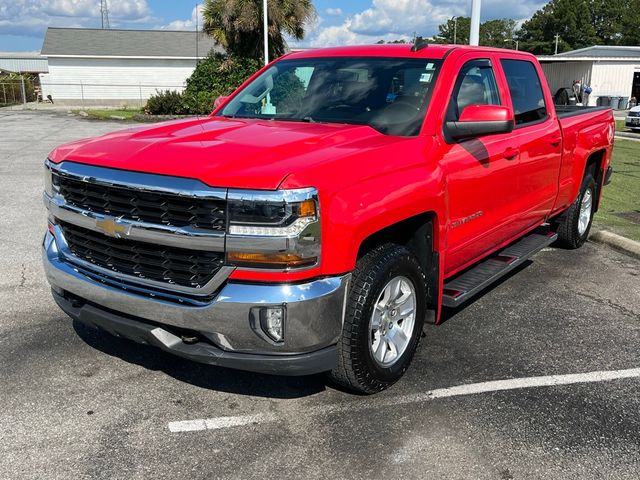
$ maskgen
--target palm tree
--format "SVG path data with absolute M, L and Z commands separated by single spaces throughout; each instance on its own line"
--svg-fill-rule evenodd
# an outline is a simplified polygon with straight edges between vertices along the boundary
M 260 58 L 263 52 L 262 11 L 262 0 L 205 0 L 202 12 L 204 20 L 204 31 L 211 36 L 231 54 L 246 57 Z M 285 34 L 296 40 L 302 40 L 305 35 L 305 25 L 316 18 L 316 11 L 311 0 L 268 0 L 269 50 L 270 58 L 275 58 L 284 54 L 287 47 Z

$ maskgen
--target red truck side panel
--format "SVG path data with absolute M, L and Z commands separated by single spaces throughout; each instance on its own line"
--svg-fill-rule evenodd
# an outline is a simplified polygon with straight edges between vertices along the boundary
M 605 151 L 601 166 L 601 172 L 605 172 L 610 163 L 615 129 L 615 123 L 612 110 L 602 110 L 589 115 L 583 115 L 561 118 L 559 122 L 562 130 L 563 142 L 563 161 L 559 172 L 558 189 L 558 197 L 553 209 L 554 214 L 567 208 L 575 199 L 578 194 L 588 159 L 594 152 Z M 600 176 L 604 180 L 604 175 Z

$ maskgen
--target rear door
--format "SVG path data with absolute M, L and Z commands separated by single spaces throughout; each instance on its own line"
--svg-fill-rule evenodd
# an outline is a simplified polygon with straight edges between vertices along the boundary
M 469 264 L 513 235 L 512 220 L 516 211 L 514 204 L 518 193 L 517 177 L 518 163 L 518 151 L 516 143 L 509 134 L 488 135 L 456 142 L 448 137 L 444 128 L 442 141 L 446 148 L 441 163 L 447 179 L 449 218 L 447 229 L 447 253 L 445 257 L 445 274 L 451 274 Z M 472 105 L 508 105 L 505 82 L 500 83 L 495 71 L 495 58 L 489 54 L 469 54 L 458 59 L 458 75 L 450 95 L 445 121 L 456 121 L 465 107 Z
M 556 117 L 550 93 L 544 82 L 543 73 L 536 61 L 520 56 L 508 54 L 500 56 L 500 65 L 497 74 L 503 76 L 508 88 L 508 101 L 513 109 L 516 123 L 512 136 L 519 152 L 518 193 L 514 199 L 516 210 L 521 213 L 514 219 L 514 227 L 519 231 L 523 231 L 532 226 L 543 223 L 554 205 L 558 191 L 558 184 L 562 155 L 562 138 L 559 123 Z

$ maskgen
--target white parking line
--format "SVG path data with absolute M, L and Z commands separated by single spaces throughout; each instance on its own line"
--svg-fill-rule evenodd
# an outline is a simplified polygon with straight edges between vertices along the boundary
M 398 397 L 384 398 L 369 397 L 368 399 L 339 404 L 321 405 L 307 409 L 308 415 L 315 415 L 353 411 L 359 411 L 371 408 L 402 405 L 425 402 L 435 399 L 484 393 L 529 388 L 601 382 L 622 379 L 640 377 L 640 368 L 622 370 L 602 371 L 574 374 L 542 376 L 500 380 L 461 385 Z M 251 415 L 213 418 L 170 422 L 168 426 L 171 433 L 221 429 L 252 424 L 261 424 L 274 422 L 284 418 L 272 413 Z
M 271 414 L 258 414 L 254 415 L 239 416 L 227 417 L 220 417 L 216 418 L 191 420 L 172 422 L 169 423 L 169 429 L 172 433 L 205 430 L 213 430 L 245 425 L 249 424 L 266 423 L 278 420 L 276 416 Z

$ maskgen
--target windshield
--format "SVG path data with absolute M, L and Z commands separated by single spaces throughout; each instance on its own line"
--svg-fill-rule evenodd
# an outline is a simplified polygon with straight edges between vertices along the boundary
M 280 61 L 264 72 L 231 100 L 218 115 L 235 118 L 252 118 L 289 121 L 359 124 L 368 125 L 385 134 L 401 136 L 413 136 L 419 133 L 441 62 L 440 60 L 393 58 L 361 58 L 314 58 Z

